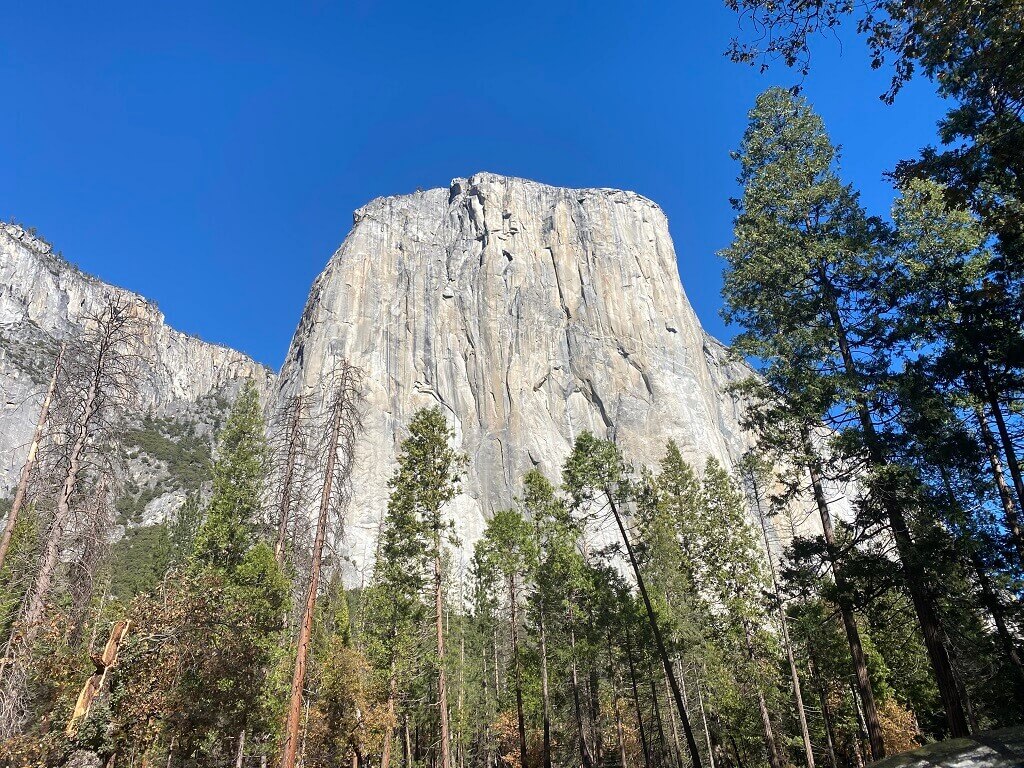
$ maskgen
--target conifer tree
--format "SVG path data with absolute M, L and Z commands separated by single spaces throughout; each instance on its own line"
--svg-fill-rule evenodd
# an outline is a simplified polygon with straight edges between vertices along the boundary
M 929 580 L 910 524 L 921 492 L 919 479 L 892 460 L 882 426 L 887 405 L 884 383 L 891 365 L 889 335 L 892 310 L 890 296 L 879 283 L 892 269 L 882 226 L 865 215 L 854 191 L 835 174 L 835 153 L 821 121 L 804 100 L 776 87 L 758 97 L 738 156 L 743 197 L 735 202 L 737 213 L 733 244 L 722 253 L 728 261 L 723 292 L 726 302 L 725 317 L 744 328 L 736 343 L 741 351 L 764 361 L 763 371 L 769 381 L 782 384 L 778 394 L 784 398 L 796 392 L 785 387 L 797 371 L 827 396 L 818 417 L 841 429 L 851 456 L 865 462 L 861 514 L 885 523 L 896 544 L 906 582 L 924 636 L 951 733 L 960 737 L 970 732 L 936 604 L 936 585 Z M 872 752 L 878 757 L 884 748 L 877 730 L 872 737 Z
M 446 514 L 447 505 L 458 495 L 466 458 L 451 446 L 454 435 L 439 407 L 417 410 L 409 426 L 409 437 L 403 441 L 398 458 L 398 467 L 389 484 L 392 490 L 388 512 L 405 521 L 410 534 L 420 539 L 420 546 L 432 572 L 432 603 L 435 633 L 437 706 L 440 729 L 440 768 L 452 768 L 445 638 L 445 547 L 452 537 L 452 525 Z
M 203 642 L 189 648 L 193 663 L 186 665 L 174 695 L 181 706 L 169 736 L 184 754 L 198 753 L 213 746 L 214 734 L 235 734 L 240 744 L 255 730 L 268 734 L 275 716 L 273 698 L 268 688 L 268 675 L 278 655 L 281 618 L 287 606 L 289 589 L 269 543 L 259 538 L 267 451 L 258 393 L 251 382 L 244 386 L 220 434 L 213 470 L 213 490 L 186 569 L 186 580 L 180 598 L 192 606 L 185 612 L 185 633 Z
M 642 599 L 659 658 L 669 682 L 675 705 L 685 734 L 689 756 L 694 768 L 699 768 L 701 761 L 680 686 L 665 643 L 654 606 L 649 594 L 619 505 L 629 498 L 629 479 L 624 461 L 613 443 L 597 439 L 590 432 L 584 432 L 577 439 L 572 452 L 566 461 L 563 472 L 564 484 L 576 509 L 588 513 L 587 506 L 595 503 L 611 511 Z
M 519 745 L 520 765 L 526 766 L 528 753 L 523 695 L 523 676 L 520 643 L 520 604 L 523 598 L 524 583 L 531 575 L 531 568 L 536 558 L 530 526 L 516 510 L 504 510 L 496 513 L 489 522 L 482 538 L 477 544 L 474 555 L 475 573 L 483 589 L 504 594 L 500 602 L 505 602 L 510 638 Z

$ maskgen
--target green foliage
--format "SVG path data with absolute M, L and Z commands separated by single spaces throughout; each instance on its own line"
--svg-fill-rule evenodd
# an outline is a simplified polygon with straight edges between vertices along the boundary
M 137 595 L 155 591 L 166 573 L 173 559 L 173 548 L 169 529 L 166 524 L 159 524 L 128 529 L 123 536 L 113 544 L 108 556 L 110 575 L 109 593 L 126 604 Z
M 169 475 L 175 487 L 194 491 L 209 478 L 210 448 L 208 440 L 197 434 L 193 424 L 169 418 L 158 418 L 148 415 L 143 418 L 140 428 L 128 430 L 124 436 L 124 445 L 130 450 L 141 451 L 150 457 L 167 465 Z
M 231 570 L 240 566 L 254 539 L 261 509 L 263 486 L 267 463 L 267 450 L 259 398 L 254 385 L 250 381 L 242 391 L 220 435 L 216 460 L 213 467 L 213 490 L 203 523 L 196 538 L 192 561 L 197 568 L 207 566 Z

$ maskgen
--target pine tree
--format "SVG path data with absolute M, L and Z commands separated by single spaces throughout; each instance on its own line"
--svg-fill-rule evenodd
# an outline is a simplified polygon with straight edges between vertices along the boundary
M 408 546 L 416 547 L 425 557 L 432 572 L 437 704 L 440 727 L 440 768 L 452 768 L 445 637 L 445 547 L 452 537 L 452 525 L 446 514 L 446 508 L 459 492 L 461 478 L 467 458 L 450 446 L 454 436 L 440 408 L 417 410 L 409 426 L 409 437 L 402 443 L 398 457 L 398 467 L 390 482 L 392 491 L 389 506 L 389 515 L 393 515 L 415 539 Z
M 598 439 L 588 432 L 584 432 L 577 439 L 563 470 L 563 481 L 575 508 L 585 512 L 592 503 L 605 506 L 612 514 L 641 596 L 660 661 L 668 679 L 676 708 L 685 734 L 689 756 L 694 768 L 699 768 L 701 761 L 680 686 L 659 625 L 659 621 L 643 577 L 620 507 L 621 503 L 629 499 L 629 479 L 625 464 L 615 445 Z
M 181 707 L 168 736 L 186 754 L 216 747 L 215 735 L 232 734 L 243 740 L 247 732 L 269 733 L 276 718 L 274 695 L 270 692 L 268 676 L 278 656 L 281 618 L 287 608 L 289 589 L 270 545 L 259 537 L 266 464 L 265 433 L 258 393 L 251 382 L 244 386 L 220 434 L 213 470 L 213 490 L 186 569 L 186 579 L 178 598 L 186 603 L 184 634 L 199 642 L 187 650 L 192 657 L 173 694 Z
M 884 385 L 891 366 L 889 335 L 892 309 L 889 295 L 879 283 L 892 269 L 881 224 L 866 217 L 853 190 L 840 181 L 835 171 L 835 152 L 818 117 L 804 100 L 776 87 L 759 96 L 738 154 L 744 195 L 736 203 L 734 243 L 722 253 L 728 261 L 723 292 L 727 305 L 723 316 L 744 328 L 736 343 L 741 351 L 764 361 L 763 372 L 782 398 L 798 394 L 786 385 L 795 378 L 794 369 L 824 395 L 820 417 L 842 430 L 851 458 L 865 461 L 861 514 L 884 522 L 894 539 L 946 712 L 948 727 L 955 736 L 970 732 L 936 606 L 936 585 L 930 582 L 910 524 L 920 490 L 919 478 L 893 461 L 881 426 L 887 405 Z M 884 749 L 878 728 L 872 727 L 872 753 L 879 757 Z
M 536 558 L 530 526 L 516 510 L 504 510 L 496 513 L 489 522 L 482 538 L 476 545 L 474 556 L 475 574 L 483 589 L 503 595 L 500 600 L 505 603 L 510 638 L 519 745 L 520 766 L 526 766 L 528 753 L 523 695 L 523 676 L 520 643 L 521 604 L 526 582 L 531 576 L 531 568 Z

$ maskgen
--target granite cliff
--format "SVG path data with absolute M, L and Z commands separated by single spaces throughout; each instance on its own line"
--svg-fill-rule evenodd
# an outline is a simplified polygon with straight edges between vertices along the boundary
M 0 497 L 15 485 L 35 423 L 38 407 L 60 342 L 77 334 L 85 317 L 97 313 L 116 295 L 129 295 L 141 301 L 142 333 L 141 364 L 137 381 L 137 411 L 133 413 L 125 435 L 129 438 L 126 496 L 118 502 L 120 510 L 132 512 L 124 522 L 152 521 L 166 516 L 182 502 L 187 484 L 175 476 L 175 459 L 183 437 L 192 450 L 180 456 L 183 462 L 209 452 L 213 429 L 242 381 L 253 379 L 263 391 L 270 392 L 274 373 L 235 350 L 202 341 L 168 327 L 159 308 L 141 298 L 85 274 L 54 253 L 50 244 L 20 226 L 0 223 L 0 453 Z
M 440 405 L 455 427 L 457 444 L 470 458 L 468 473 L 451 512 L 466 553 L 492 512 L 514 503 L 524 472 L 537 466 L 555 481 L 575 436 L 585 429 L 616 441 L 634 464 L 655 466 L 671 438 L 697 466 L 710 456 L 731 467 L 752 442 L 739 425 L 739 406 L 728 386 L 751 372 L 703 330 L 682 289 L 676 253 L 665 215 L 655 203 L 635 193 L 610 189 L 566 189 L 482 172 L 442 188 L 374 200 L 355 212 L 352 230 L 314 283 L 279 377 L 233 349 L 210 344 L 170 329 L 156 306 L 145 303 L 145 366 L 139 383 L 140 407 L 129 440 L 128 489 L 120 504 L 123 524 L 157 521 L 172 513 L 190 488 L 175 477 L 175 465 L 208 458 L 211 436 L 242 380 L 255 380 L 266 396 L 269 416 L 295 392 L 319 390 L 332 366 L 343 357 L 364 371 L 363 433 L 359 442 L 342 552 L 355 568 L 348 576 L 356 581 L 372 559 L 396 452 L 413 412 L 422 406 Z M 51 361 L 61 340 L 75 333 L 83 317 L 122 290 L 83 274 L 51 251 L 50 245 L 16 225 L 0 225 L 0 373 L 5 405 L 0 412 L 0 493 L 14 484 Z
M 317 385 L 338 359 L 345 358 L 365 371 L 365 432 L 358 449 L 346 538 L 348 554 L 357 567 L 371 559 L 398 443 L 415 408 L 439 404 L 454 423 L 457 442 L 470 457 L 469 471 L 452 513 L 461 539 L 469 544 L 481 533 L 487 515 L 512 503 L 526 470 L 537 466 L 555 481 L 575 436 L 585 429 L 616 441 L 634 464 L 653 466 L 661 457 L 670 438 L 698 465 L 711 455 L 730 467 L 750 444 L 738 424 L 738 405 L 726 386 L 750 371 L 728 358 L 727 350 L 704 332 L 681 287 L 675 250 L 664 213 L 655 203 L 635 193 L 608 189 L 564 189 L 483 172 L 438 189 L 374 200 L 354 213 L 354 227 L 315 283 L 279 378 L 280 398 Z

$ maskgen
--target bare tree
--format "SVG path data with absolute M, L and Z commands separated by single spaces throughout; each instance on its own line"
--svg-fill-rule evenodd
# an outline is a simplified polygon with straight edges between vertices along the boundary
M 746 494 L 751 502 L 761 529 L 765 552 L 773 587 L 774 600 L 780 623 L 782 641 L 790 671 L 794 700 L 804 748 L 806 768 L 815 768 L 813 749 L 803 699 L 802 688 L 789 633 L 787 613 L 772 548 L 772 537 L 769 531 L 768 511 L 764 509 L 765 502 L 771 502 L 764 486 L 770 479 L 770 468 L 761 464 L 752 456 L 748 456 L 741 465 L 741 476 Z
M 86 502 L 81 522 L 72 545 L 73 557 L 69 569 L 68 588 L 70 599 L 68 644 L 75 648 L 82 638 L 91 601 L 95 593 L 97 570 L 108 552 L 111 532 L 114 522 L 112 489 L 116 484 L 107 473 L 103 473 L 97 478 Z
M 29 482 L 38 459 L 40 445 L 46 432 L 51 404 L 53 400 L 64 358 L 65 347 L 62 343 L 57 355 L 49 385 L 41 404 L 39 414 L 27 458 L 23 465 L 14 499 L 0 541 L 0 570 L 3 569 L 19 515 L 27 496 Z
M 358 405 L 360 397 L 361 373 L 343 360 L 331 376 L 321 412 L 326 419 L 322 463 L 322 484 L 316 530 L 312 548 L 310 572 L 303 616 L 300 625 L 281 764 L 282 768 L 294 768 L 298 750 L 304 684 L 316 602 L 322 567 L 322 556 L 329 522 L 332 517 L 340 519 L 348 503 L 354 447 L 360 424 Z
M 270 447 L 274 472 L 279 478 L 274 485 L 274 493 L 272 517 L 276 531 L 274 551 L 276 560 L 280 566 L 284 564 L 290 523 L 293 509 L 301 503 L 302 473 L 309 464 L 308 446 L 309 434 L 309 394 L 301 392 L 286 399 L 284 406 L 277 413 L 271 428 Z
M 111 467 L 111 445 L 126 410 L 134 400 L 140 335 L 139 301 L 132 296 L 114 296 L 100 313 L 85 317 L 84 331 L 74 354 L 67 354 L 55 387 L 61 398 L 54 404 L 57 415 L 53 445 L 52 470 L 57 489 L 53 513 L 44 537 L 35 576 L 22 602 L 19 622 L 12 631 L 0 669 L 0 736 L 8 737 L 18 731 L 26 715 L 24 686 L 27 651 L 38 636 L 46 611 L 46 606 L 73 518 L 88 498 L 87 490 Z

